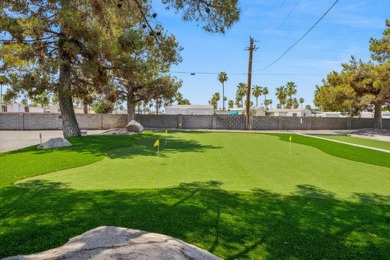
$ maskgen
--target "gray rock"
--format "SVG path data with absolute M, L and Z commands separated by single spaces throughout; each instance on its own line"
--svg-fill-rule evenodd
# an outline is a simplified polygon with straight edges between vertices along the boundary
M 36 148 L 39 149 L 48 149 L 53 148 L 68 147 L 73 145 L 66 139 L 64 138 L 51 138 L 51 139 L 43 143 Z
M 6 258 L 7 260 L 36 259 L 164 259 L 176 259 L 180 260 L 197 259 L 208 260 L 221 259 L 204 250 L 177 239 L 164 235 L 137 230 L 106 226 L 102 226 L 89 231 L 72 239 L 66 244 L 61 247 L 42 252 L 37 254 L 22 256 L 17 256 Z
M 135 132 L 140 133 L 144 131 L 144 127 L 138 122 L 134 120 L 132 120 L 127 124 L 126 128 L 128 132 Z

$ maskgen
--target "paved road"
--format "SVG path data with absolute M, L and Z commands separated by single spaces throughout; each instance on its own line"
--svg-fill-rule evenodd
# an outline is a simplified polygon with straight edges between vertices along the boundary
M 36 145 L 40 144 L 40 132 L 42 135 L 42 143 L 52 138 L 59 137 L 63 137 L 63 133 L 62 130 L 48 131 L 50 130 L 42 130 L 40 131 L 0 131 L 0 152 L 4 152 L 18 149 L 29 146 Z M 105 131 L 101 130 L 90 130 L 87 135 L 99 134 Z

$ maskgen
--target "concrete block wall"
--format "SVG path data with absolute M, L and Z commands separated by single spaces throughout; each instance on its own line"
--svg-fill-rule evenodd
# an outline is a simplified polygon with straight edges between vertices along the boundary
M 0 130 L 22 130 L 24 129 L 23 122 L 23 113 L 0 113 Z
M 326 118 L 316 117 L 312 117 L 311 120 L 311 129 L 309 130 L 322 130 L 326 129 L 328 130 L 347 129 L 351 129 L 349 128 L 348 127 L 348 118 Z
M 251 117 L 253 118 L 252 123 L 252 130 L 263 130 L 278 129 L 278 117 L 263 117 L 257 116 L 255 117 Z
M 76 119 L 79 125 L 79 129 L 99 130 L 103 129 L 103 115 L 101 114 L 76 114 Z
M 124 128 L 128 123 L 128 118 L 126 114 L 122 115 L 124 114 L 120 115 L 102 114 L 102 120 L 103 124 L 102 125 L 102 129 L 120 128 Z
M 295 117 L 280 117 L 278 121 L 279 121 L 278 127 L 280 127 L 279 131 L 280 130 L 304 130 L 306 125 L 306 124 L 303 123 L 303 119 L 305 118 Z
M 56 114 L 28 113 L 24 113 L 23 115 L 22 113 L 24 129 L 22 130 L 43 130 L 42 127 L 44 127 L 44 130 L 61 130 L 62 128 L 62 120 L 60 116 L 60 114 Z
M 351 129 L 357 129 L 368 128 L 372 128 L 374 125 L 374 119 L 372 118 L 351 118 Z M 382 119 L 383 121 L 385 120 L 383 119 Z
M 25 113 L 0 113 L 0 130 L 58 130 L 62 129 L 62 119 L 60 114 Z M 80 129 L 85 129 L 94 130 L 99 129 L 122 128 L 127 125 L 127 115 L 105 114 L 76 114 L 76 119 L 79 125 Z
M 332 118 L 310 117 L 303 118 L 297 117 L 251 117 L 250 122 L 250 126 L 252 130 L 327 130 L 350 129 L 373 128 L 374 123 L 374 119 L 370 118 Z M 166 129 L 170 128 L 197 129 L 215 129 L 238 130 L 243 130 L 245 126 L 245 117 L 242 115 L 137 115 L 135 119 L 147 128 L 155 128 Z M 0 113 L 0 130 L 55 130 L 62 129 L 62 120 L 59 114 L 19 113 Z M 99 129 L 122 128 L 126 126 L 127 122 L 127 115 L 105 114 L 77 114 L 76 116 L 80 129 Z M 390 130 L 390 119 L 383 119 L 383 127 Z
M 213 116 L 211 115 L 183 115 L 182 118 L 182 128 L 185 129 L 212 129 L 213 127 Z
M 383 123 L 383 128 L 388 129 L 390 129 L 390 119 L 383 119 L 382 125 Z
M 149 128 L 160 128 L 164 129 L 169 128 L 178 128 L 179 123 L 178 120 L 178 116 L 176 115 L 136 115 L 136 121 L 140 122 L 144 127 Z
M 244 130 L 245 128 L 245 116 L 241 115 L 214 115 L 213 118 L 213 125 L 212 129 L 225 129 L 240 130 Z

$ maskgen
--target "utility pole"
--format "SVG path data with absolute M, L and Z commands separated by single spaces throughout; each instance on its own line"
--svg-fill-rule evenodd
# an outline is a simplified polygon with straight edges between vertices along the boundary
M 253 37 L 250 36 L 250 46 L 245 50 L 249 50 L 249 54 L 248 71 L 247 91 L 246 106 L 246 113 L 245 129 L 248 130 L 250 129 L 249 125 L 250 111 L 250 99 L 251 91 L 252 71 L 253 51 L 256 50 L 256 46 L 254 46 L 254 41 Z

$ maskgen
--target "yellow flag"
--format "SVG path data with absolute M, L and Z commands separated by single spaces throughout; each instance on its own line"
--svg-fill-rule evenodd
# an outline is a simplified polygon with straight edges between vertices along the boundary
M 160 146 L 160 143 L 158 138 L 154 144 L 154 147 L 159 146 Z
M 166 134 L 168 134 L 168 130 L 166 128 L 165 133 Z
M 293 141 L 292 140 L 292 136 L 289 137 L 289 142 Z

